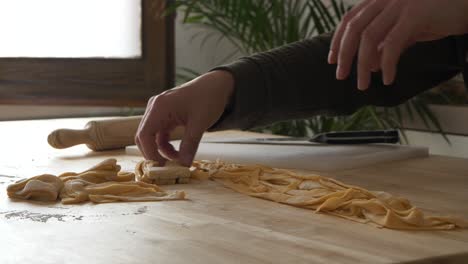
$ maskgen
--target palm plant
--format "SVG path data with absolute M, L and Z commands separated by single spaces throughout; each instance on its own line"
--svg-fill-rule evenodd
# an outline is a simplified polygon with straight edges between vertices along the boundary
M 235 51 L 227 55 L 220 64 L 240 55 L 247 55 L 272 49 L 279 46 L 304 39 L 333 30 L 349 8 L 342 0 L 201 0 L 176 0 L 172 8 L 184 12 L 184 23 L 201 26 L 212 30 L 204 31 L 193 37 L 202 37 L 202 46 L 208 39 L 216 38 L 218 42 L 225 38 L 236 47 Z M 268 131 L 273 133 L 294 136 L 306 136 L 312 134 L 333 131 L 397 128 L 401 127 L 403 107 L 413 119 L 413 113 L 417 113 L 429 128 L 432 123 L 444 137 L 448 141 L 438 121 L 423 99 L 417 97 L 410 100 L 401 106 L 392 108 L 380 108 L 371 106 L 363 107 L 350 116 L 333 117 L 319 116 L 307 119 L 281 122 L 269 126 L 255 129 L 259 131 Z M 198 74 L 186 68 L 181 68 L 178 77 L 183 79 L 191 78 Z

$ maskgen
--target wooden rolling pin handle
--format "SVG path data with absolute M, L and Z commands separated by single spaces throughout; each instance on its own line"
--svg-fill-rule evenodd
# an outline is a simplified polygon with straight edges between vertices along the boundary
M 70 129 L 59 129 L 52 132 L 48 137 L 48 143 L 53 147 L 59 149 L 63 149 L 71 147 L 77 145 L 81 144 L 85 144 L 91 149 L 95 150 L 94 142 L 90 135 L 90 128 L 78 130 Z
M 114 119 L 95 120 L 88 122 L 83 130 L 61 129 L 52 132 L 48 137 L 48 142 L 52 147 L 61 149 L 80 144 L 86 144 L 91 150 L 100 151 L 123 148 L 126 146 L 134 144 L 134 138 L 139 124 L 141 120 L 141 116 L 134 116 L 135 117 L 112 118 Z
M 59 129 L 52 132 L 48 137 L 48 142 L 52 147 L 60 149 L 66 148 L 80 144 L 86 144 L 91 149 L 95 151 L 100 151 L 123 148 L 130 145 L 135 145 L 134 140 L 137 129 L 142 117 L 140 116 L 136 116 L 134 117 L 130 117 L 100 120 L 91 121 L 87 123 L 85 129 L 81 130 L 63 129 Z M 170 136 L 171 140 L 182 138 L 184 131 L 184 127 L 177 127 L 172 131 Z

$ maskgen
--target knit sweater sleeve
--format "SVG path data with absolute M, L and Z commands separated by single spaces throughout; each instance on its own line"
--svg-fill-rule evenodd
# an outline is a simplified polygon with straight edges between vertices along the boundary
M 230 64 L 218 67 L 212 70 L 222 70 L 230 72 L 233 76 L 235 81 L 235 91 L 230 103 L 222 116 L 210 130 L 237 129 L 245 129 L 268 124 L 278 121 L 311 117 L 318 114 L 333 115 L 342 115 L 351 114 L 359 108 L 366 105 L 385 106 L 395 106 L 422 92 L 431 88 L 451 78 L 465 69 L 466 63 L 460 59 L 460 43 L 454 36 L 435 41 L 420 43 L 407 50 L 401 57 L 395 82 L 389 86 L 382 85 L 381 73 L 373 73 L 370 87 L 366 92 L 359 91 L 356 86 L 356 64 L 354 64 L 349 78 L 343 81 L 338 81 L 335 77 L 336 66 L 327 64 L 327 57 L 332 35 L 329 33 L 307 40 L 294 43 L 269 51 L 242 58 Z

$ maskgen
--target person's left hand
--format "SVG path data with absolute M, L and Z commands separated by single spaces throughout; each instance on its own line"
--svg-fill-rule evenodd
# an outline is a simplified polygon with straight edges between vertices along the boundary
M 336 78 L 340 80 L 346 79 L 350 73 L 353 61 L 357 54 L 358 89 L 363 90 L 368 88 L 372 72 L 382 70 L 384 85 L 390 85 L 395 79 L 399 58 L 406 48 L 420 41 L 426 41 L 440 39 L 450 35 L 464 34 L 468 32 L 468 0 L 453 0 L 449 1 L 433 0 L 364 0 L 348 12 L 344 17 L 333 37 L 328 60 L 330 64 L 338 63 Z

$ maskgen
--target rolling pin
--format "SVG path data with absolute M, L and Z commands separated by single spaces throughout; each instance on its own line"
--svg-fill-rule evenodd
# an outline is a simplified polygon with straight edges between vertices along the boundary
M 134 117 L 129 117 L 91 121 L 86 124 L 85 128 L 80 130 L 70 129 L 58 129 L 49 134 L 48 139 L 48 143 L 53 147 L 59 149 L 69 148 L 70 147 L 81 144 L 86 144 L 88 148 L 94 151 L 100 151 L 123 148 L 127 146 L 135 144 L 134 139 L 137 129 L 142 117 L 140 116 L 136 116 Z M 182 137 L 184 131 L 183 127 L 178 127 L 173 131 L 171 133 L 171 140 L 178 139 Z

